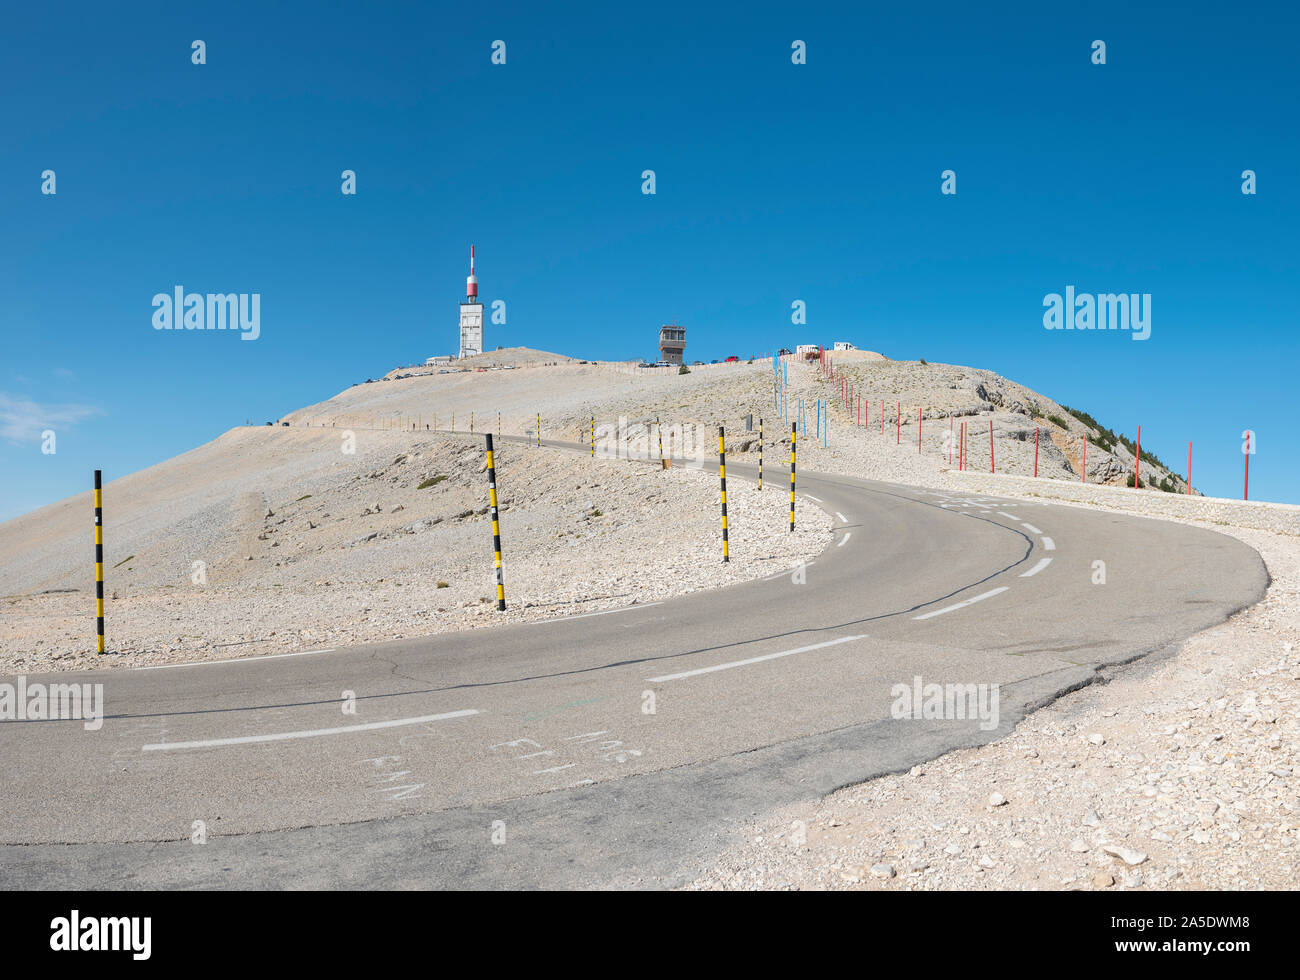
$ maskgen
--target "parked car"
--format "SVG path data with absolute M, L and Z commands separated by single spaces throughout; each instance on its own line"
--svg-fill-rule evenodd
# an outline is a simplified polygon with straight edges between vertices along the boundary
M 791 350 L 785 348 L 781 348 L 778 352 L 778 356 L 783 356 L 792 354 Z

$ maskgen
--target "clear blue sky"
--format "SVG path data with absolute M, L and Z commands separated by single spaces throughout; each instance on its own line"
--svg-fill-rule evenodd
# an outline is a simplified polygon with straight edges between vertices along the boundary
M 508 301 L 508 325 L 488 328 L 488 341 L 601 358 L 653 356 L 657 326 L 675 316 L 689 328 L 688 356 L 706 359 L 842 338 L 889 355 L 987 367 L 1094 415 L 1182 469 L 1191 438 L 1196 487 L 1227 496 L 1241 494 L 1241 430 L 1257 431 L 1251 497 L 1300 502 L 1300 466 L 1289 438 L 1297 361 L 1298 27 L 1296 8 L 1186 4 L 811 4 L 411 4 L 223 4 L 7 4 L 0 39 L 4 148 L 0 152 L 0 520 L 87 488 L 96 465 L 113 478 L 191 448 L 250 418 L 263 422 L 401 364 L 454 349 L 468 242 L 477 243 L 482 296 Z M 261 338 L 153 330 L 151 298 L 180 284 L 193 291 L 261 293 Z M 1043 296 L 1065 289 L 1152 294 L 1152 338 L 1043 330 Z M 808 327 L 790 326 L 792 300 L 807 302 Z M 42 455 L 39 430 L 56 429 L 58 454 Z M 340 194 L 342 170 L 357 171 L 358 195 Z M 942 170 L 957 172 L 957 196 L 940 195 Z M 1090 64 L 1092 40 L 1107 41 L 1107 65 Z M 1240 193 L 1242 170 L 1258 173 L 1258 195 Z M 657 195 L 641 195 L 641 171 L 657 171 Z M 807 41 L 807 65 L 790 64 L 793 40 Z M 57 171 L 57 195 L 40 194 L 43 170 Z M 207 42 L 207 65 L 191 65 L 192 40 Z M 493 40 L 507 42 L 507 65 L 489 63 Z

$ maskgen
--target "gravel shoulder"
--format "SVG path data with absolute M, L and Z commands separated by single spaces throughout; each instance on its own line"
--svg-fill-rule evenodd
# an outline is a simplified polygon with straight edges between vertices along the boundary
M 508 611 L 497 611 L 483 439 L 466 435 L 354 430 L 355 453 L 342 452 L 345 430 L 262 428 L 236 429 L 203 448 L 105 487 L 105 540 L 109 657 L 94 655 L 94 579 L 87 546 L 87 497 L 62 502 L 0 527 L 0 553 L 22 553 L 0 573 L 0 673 L 144 665 L 291 652 L 411 637 L 589 612 L 734 584 L 783 570 L 815 557 L 831 540 L 831 517 L 816 510 L 790 535 L 784 495 L 736 478 L 728 483 L 730 563 L 722 563 L 718 477 L 697 469 L 505 443 L 496 453 Z

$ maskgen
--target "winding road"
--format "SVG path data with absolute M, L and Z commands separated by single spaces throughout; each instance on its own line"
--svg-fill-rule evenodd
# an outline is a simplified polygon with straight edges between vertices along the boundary
M 1005 734 L 1031 709 L 1100 677 L 1099 670 L 1163 651 L 1261 598 L 1269 576 L 1252 548 L 1211 530 L 1054 504 L 981 497 L 800 472 L 799 508 L 819 506 L 835 518 L 834 540 L 804 570 L 682 598 L 541 622 L 309 653 L 27 679 L 104 683 L 107 719 L 96 733 L 76 721 L 0 723 L 4 805 L 0 810 L 0 883 L 9 888 L 423 888 L 668 887 L 681 883 L 726 846 L 737 821 Z M 999 721 L 895 719 L 893 687 L 922 682 L 999 685 Z M 355 715 L 340 710 L 347 691 L 355 694 Z M 745 466 L 728 466 L 730 477 L 753 477 Z

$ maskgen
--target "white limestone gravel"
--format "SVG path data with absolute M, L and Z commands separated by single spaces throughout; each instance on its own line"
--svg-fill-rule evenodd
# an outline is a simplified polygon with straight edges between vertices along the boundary
M 240 428 L 189 454 L 105 487 L 109 656 L 93 654 L 94 594 L 86 497 L 74 498 L 0 527 L 0 554 L 23 556 L 0 567 L 0 673 L 175 662 L 299 651 L 554 617 L 664 599 L 782 571 L 816 556 L 830 541 L 831 517 L 811 504 L 801 509 L 796 534 L 788 532 L 788 497 L 733 476 L 728 482 L 730 563 L 722 563 L 718 475 L 681 465 L 666 469 L 636 460 L 595 458 L 563 449 L 501 444 L 496 454 L 508 610 L 497 612 L 484 443 L 467 435 L 357 431 L 355 456 L 340 452 L 344 433 L 335 429 Z

